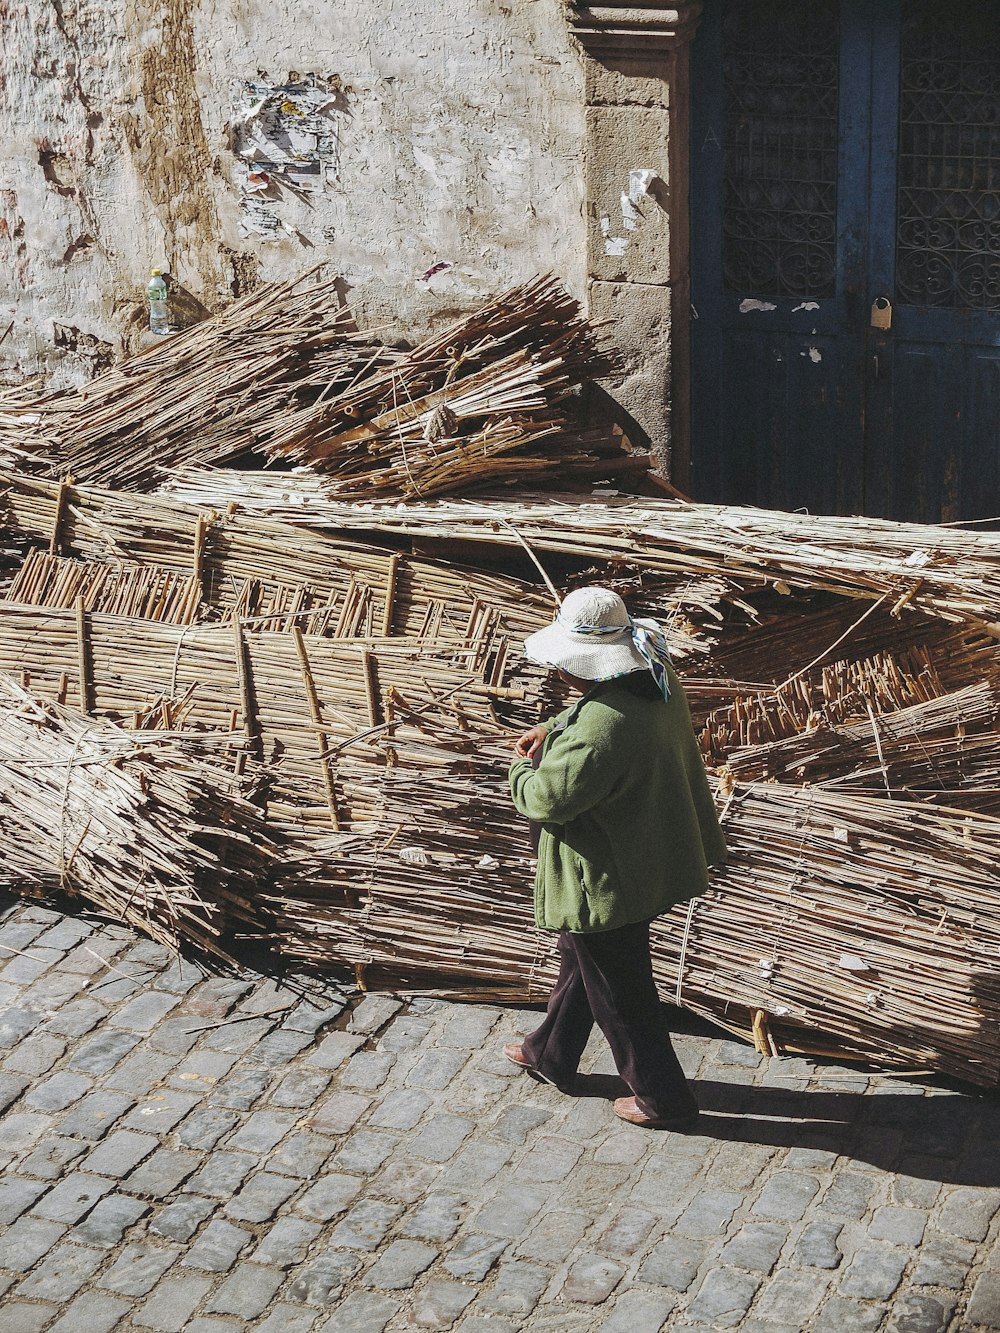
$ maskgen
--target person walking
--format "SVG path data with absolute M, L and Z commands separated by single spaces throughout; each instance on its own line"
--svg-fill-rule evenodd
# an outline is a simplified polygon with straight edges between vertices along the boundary
M 618 594 L 600 587 L 585 587 L 566 595 L 553 624 L 528 637 L 524 649 L 529 660 L 551 667 L 583 697 L 551 720 L 518 736 L 509 776 L 514 807 L 540 827 L 534 901 L 537 927 L 558 932 L 560 971 L 541 1025 L 520 1043 L 506 1043 L 503 1053 L 518 1066 L 562 1088 L 570 1088 L 595 1021 L 608 1041 L 620 1076 L 634 1095 L 615 1100 L 615 1114 L 637 1126 L 688 1131 L 697 1124 L 698 1107 L 675 1054 L 653 979 L 648 932 L 652 919 L 707 889 L 709 866 L 725 859 L 726 849 L 683 690 L 670 663 L 663 633 L 653 621 L 632 619 Z

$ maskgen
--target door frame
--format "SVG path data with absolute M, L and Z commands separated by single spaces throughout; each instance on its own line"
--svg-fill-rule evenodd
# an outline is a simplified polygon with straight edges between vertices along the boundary
M 669 465 L 668 477 L 683 491 L 690 485 L 691 444 L 689 178 L 690 146 L 690 48 L 700 22 L 703 0 L 570 0 L 565 14 L 569 29 L 584 53 L 582 73 L 586 121 L 582 166 L 583 170 L 586 279 L 591 315 L 615 317 L 623 365 L 620 404 L 651 440 L 662 433 L 665 447 L 660 463 Z M 660 153 L 667 196 L 663 204 L 669 226 L 664 229 L 667 262 L 644 274 L 641 264 L 608 271 L 601 213 L 614 212 L 622 185 L 632 169 L 653 167 Z M 625 143 L 607 133 L 606 121 L 648 121 L 648 137 Z

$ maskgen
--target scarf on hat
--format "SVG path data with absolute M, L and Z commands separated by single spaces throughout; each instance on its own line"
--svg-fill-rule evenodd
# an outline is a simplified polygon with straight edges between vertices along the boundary
M 606 637 L 630 632 L 634 645 L 650 671 L 665 700 L 671 697 L 666 667 L 670 660 L 669 651 L 664 633 L 659 625 L 651 619 L 629 617 L 628 626 L 589 626 L 574 624 L 564 626 L 575 633 L 585 636 Z M 557 622 L 561 619 L 557 613 Z

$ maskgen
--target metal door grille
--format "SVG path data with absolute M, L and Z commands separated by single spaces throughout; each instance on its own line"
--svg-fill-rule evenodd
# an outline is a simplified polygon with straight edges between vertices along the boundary
M 723 266 L 725 287 L 732 292 L 755 296 L 817 298 L 835 295 L 838 152 L 839 13 L 838 0 L 812 0 L 807 4 L 778 0 L 732 0 L 723 24 L 723 64 L 726 105 L 723 217 Z
M 937 0 L 911 0 L 903 4 L 896 272 L 897 300 L 912 305 L 1000 312 L 1000 7 L 995 0 L 954 0 L 945 7 Z

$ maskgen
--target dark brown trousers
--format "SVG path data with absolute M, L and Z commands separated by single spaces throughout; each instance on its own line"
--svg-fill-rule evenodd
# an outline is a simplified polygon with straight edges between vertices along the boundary
M 651 968 L 648 921 L 609 931 L 590 934 L 559 932 L 560 971 L 542 1024 L 523 1041 L 523 1052 L 531 1066 L 560 1086 L 571 1085 L 595 1021 L 609 1043 L 620 1076 L 634 1094 L 643 1113 L 661 1118 L 682 1117 L 698 1109 L 671 1043 L 666 1018 L 657 994 Z

